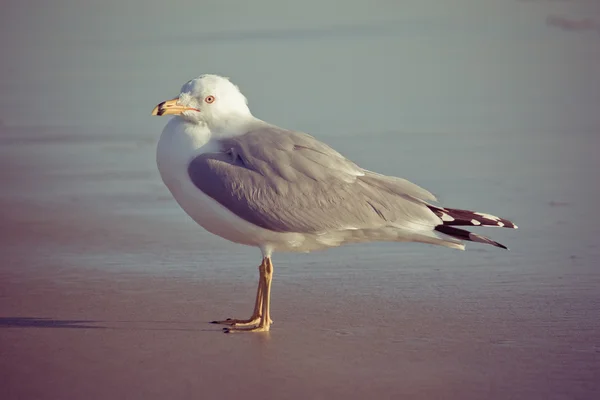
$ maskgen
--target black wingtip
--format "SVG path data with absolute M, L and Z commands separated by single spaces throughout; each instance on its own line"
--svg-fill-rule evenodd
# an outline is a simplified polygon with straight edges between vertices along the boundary
M 506 246 L 500 243 L 496 242 L 496 246 L 506 250 L 510 250 L 509 251 L 511 250 Z
M 431 205 L 427 207 L 443 221 L 443 225 L 450 226 L 472 226 L 495 227 L 502 227 L 512 229 L 518 229 L 517 225 L 510 221 L 487 213 L 466 210 L 447 208 L 443 208 Z
M 506 246 L 490 239 L 490 238 L 472 232 L 446 225 L 437 225 L 434 229 L 442 233 L 457 239 L 467 241 L 475 242 L 492 245 L 506 250 L 510 249 Z

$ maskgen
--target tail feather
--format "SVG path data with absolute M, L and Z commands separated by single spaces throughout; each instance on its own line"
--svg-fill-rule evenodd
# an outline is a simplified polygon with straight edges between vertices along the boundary
M 447 208 L 437 207 L 432 205 L 428 205 L 429 209 L 437 215 L 443 222 L 443 226 L 476 226 L 501 227 L 517 229 L 517 225 L 510 221 L 490 214 L 465 210 Z
M 444 225 L 439 225 L 435 227 L 435 231 L 436 230 L 457 239 L 488 244 L 508 250 L 508 248 L 500 243 L 494 241 L 487 237 L 470 232 L 463 229 L 455 228 L 450 226 Z

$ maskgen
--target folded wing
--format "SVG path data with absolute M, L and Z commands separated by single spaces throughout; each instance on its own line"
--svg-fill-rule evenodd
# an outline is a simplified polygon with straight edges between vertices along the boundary
M 283 130 L 272 126 L 266 126 L 237 137 L 221 140 L 222 152 L 201 155 L 192 160 L 188 169 L 189 176 L 196 187 L 240 217 L 263 228 L 281 232 L 316 233 L 352 229 L 374 229 L 391 226 L 410 231 L 431 231 L 441 220 L 425 205 L 424 200 L 436 199 L 429 192 L 403 179 L 384 176 L 364 170 L 325 144 L 304 133 Z

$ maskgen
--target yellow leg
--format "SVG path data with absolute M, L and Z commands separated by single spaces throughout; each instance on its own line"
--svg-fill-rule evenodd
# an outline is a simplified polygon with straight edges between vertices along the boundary
M 256 326 L 260 321 L 263 309 L 264 290 L 264 286 L 265 280 L 264 278 L 267 267 L 266 258 L 265 258 L 259 267 L 259 280 L 256 297 L 254 309 L 252 316 L 248 319 L 235 319 L 229 318 L 225 320 L 213 321 L 210 323 L 218 324 L 222 324 L 235 326 L 239 327 L 252 326 Z M 272 263 L 271 265 L 271 272 L 272 270 Z M 271 319 L 269 323 L 272 323 Z M 270 264 L 270 258 L 269 261 Z
M 273 272 L 273 265 L 269 257 L 265 257 L 259 269 L 261 273 L 260 274 L 259 289 L 262 287 L 262 290 L 259 290 L 261 297 L 260 304 L 260 313 L 257 321 L 252 321 L 252 324 L 248 323 L 234 323 L 231 327 L 223 328 L 224 332 L 228 333 L 233 332 L 264 332 L 269 331 L 272 321 L 270 318 L 270 295 Z M 259 304 L 258 297 L 257 298 L 257 305 Z

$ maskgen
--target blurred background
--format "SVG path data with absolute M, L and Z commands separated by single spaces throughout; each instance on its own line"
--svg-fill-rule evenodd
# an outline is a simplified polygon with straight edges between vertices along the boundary
M 73 0 L 31 1 L 4 1 L 1 28 L 0 103 L 1 117 L 7 125 L 77 125 L 126 126 L 131 130 L 154 132 L 161 129 L 164 121 L 145 118 L 156 102 L 177 93 L 182 83 L 205 72 L 230 76 L 246 93 L 256 114 L 275 123 L 320 134 L 371 134 L 383 132 L 526 132 L 555 131 L 586 132 L 597 129 L 600 83 L 598 77 L 600 8 L 595 0 L 525 0 L 481 1 L 459 0 L 447 2 L 429 1 L 353 0 L 342 2 L 309 0 L 301 2 L 259 1 L 125 1 L 81 2 Z
M 406 398 L 571 398 L 592 399 L 600 392 L 600 292 L 598 204 L 600 200 L 600 4 L 594 0 L 463 0 L 231 1 L 143 1 L 7 0 L 0 10 L 0 345 L 0 397 L 5 398 L 144 398 L 188 398 L 201 392 L 214 399 L 262 392 L 264 398 L 368 398 L 378 393 Z M 205 233 L 182 212 L 161 182 L 155 163 L 155 145 L 167 119 L 149 116 L 154 105 L 176 95 L 183 83 L 205 72 L 226 75 L 242 89 L 255 116 L 286 128 L 305 131 L 328 143 L 365 168 L 410 179 L 435 193 L 444 205 L 492 213 L 517 222 L 520 230 L 479 230 L 511 248 L 510 253 L 472 243 L 465 253 L 416 244 L 365 244 L 304 255 L 276 254 L 273 294 L 274 332 L 267 344 L 256 337 L 228 340 L 203 322 L 250 312 L 260 253 Z M 223 388 L 208 385 L 225 377 L 236 383 Z

